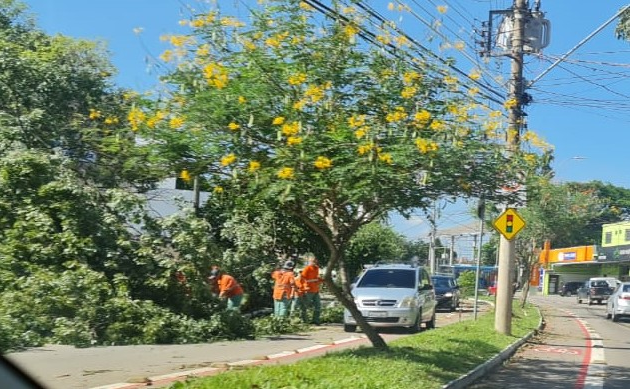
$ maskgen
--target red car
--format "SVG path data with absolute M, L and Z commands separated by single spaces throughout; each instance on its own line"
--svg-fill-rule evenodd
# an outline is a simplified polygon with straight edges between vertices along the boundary
M 487 295 L 491 296 L 492 295 L 496 295 L 497 288 L 496 283 L 497 282 L 493 282 L 490 286 L 487 287 Z
M 492 295 L 496 295 L 497 289 L 497 284 L 495 280 L 487 289 L 487 295 L 491 296 Z M 513 285 L 512 293 L 515 293 L 517 289 L 517 285 L 515 282 Z

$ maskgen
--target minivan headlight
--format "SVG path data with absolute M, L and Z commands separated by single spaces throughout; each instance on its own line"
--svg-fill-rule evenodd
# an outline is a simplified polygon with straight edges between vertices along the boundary
M 453 293 L 452 292 L 448 292 L 443 295 L 446 297 L 452 297 L 453 295 Z
M 401 308 L 410 308 L 415 306 L 414 301 L 415 301 L 414 296 L 407 296 L 402 299 L 399 306 Z

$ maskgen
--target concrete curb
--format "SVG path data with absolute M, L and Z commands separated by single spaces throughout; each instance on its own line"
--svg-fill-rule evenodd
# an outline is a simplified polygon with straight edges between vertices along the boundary
M 545 321 L 539 307 L 535 306 L 541 318 L 537 329 L 532 331 L 519 340 L 510 345 L 486 362 L 478 366 L 474 369 L 458 378 L 442 386 L 443 389 L 465 389 L 473 383 L 496 368 L 514 355 L 518 349 L 543 328 Z

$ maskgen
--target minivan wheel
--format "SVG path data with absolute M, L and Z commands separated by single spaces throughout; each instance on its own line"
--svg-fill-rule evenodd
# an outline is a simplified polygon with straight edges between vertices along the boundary
M 356 330 L 356 325 L 344 324 L 344 331 L 347 332 L 355 332 Z
M 434 312 L 430 321 L 426 322 L 426 328 L 429 329 L 433 329 L 435 328 L 436 316 L 435 312 Z
M 421 331 L 421 313 L 419 313 L 413 325 L 414 326 L 409 327 L 409 332 L 412 333 L 417 333 Z
M 566 296 L 571 297 L 572 293 L 569 291 L 568 290 L 565 294 Z

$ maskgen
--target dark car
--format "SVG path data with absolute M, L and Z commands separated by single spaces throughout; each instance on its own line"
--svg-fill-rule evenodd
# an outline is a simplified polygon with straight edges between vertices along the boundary
M 588 305 L 592 305 L 595 301 L 599 304 L 606 302 L 608 298 L 612 293 L 614 289 L 609 282 L 609 278 L 596 277 L 590 279 L 582 284 L 582 286 L 576 292 L 578 304 L 582 303 L 583 299 L 587 301 Z
M 567 282 L 563 284 L 559 292 L 561 296 L 569 296 L 575 295 L 577 294 L 577 290 L 584 284 L 584 281 L 573 281 L 571 282 Z
M 454 277 L 446 275 L 435 275 L 431 277 L 435 292 L 437 303 L 437 308 L 447 309 L 450 311 L 454 311 L 459 306 L 460 300 L 460 290 Z

